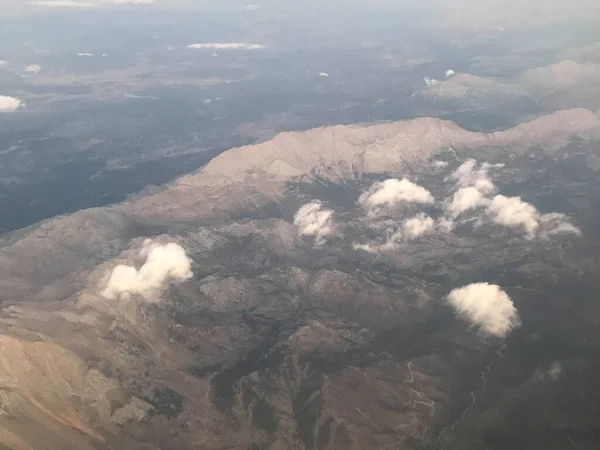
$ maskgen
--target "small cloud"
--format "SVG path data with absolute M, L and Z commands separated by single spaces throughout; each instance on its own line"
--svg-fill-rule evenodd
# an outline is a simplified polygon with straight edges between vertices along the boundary
M 329 74 L 325 72 L 320 72 L 319 75 L 319 77 L 329 77 Z
M 104 57 L 108 57 L 109 55 L 105 53 L 104 53 L 100 56 Z
M 455 71 L 451 69 L 447 69 L 445 73 L 445 78 L 450 78 L 454 76 L 455 75 Z
M 382 245 L 378 246 L 378 251 L 383 252 L 389 252 L 397 250 L 402 242 L 404 238 L 402 232 L 399 230 L 393 230 L 388 230 L 388 235 L 386 241 Z
M 519 197 L 508 197 L 501 195 L 497 195 L 491 201 L 487 208 L 487 214 L 492 222 L 511 228 L 522 228 L 526 232 L 526 236 L 530 239 L 534 238 L 539 225 L 540 214 L 534 206 L 524 201 Z
M 532 380 L 538 382 L 549 380 L 554 382 L 558 380 L 561 375 L 563 370 L 562 366 L 559 361 L 554 361 L 550 366 L 544 370 L 539 368 L 535 371 L 533 377 L 532 375 Z
M 572 234 L 576 236 L 581 236 L 581 231 L 571 223 L 569 218 L 565 214 L 559 213 L 550 213 L 540 216 L 541 236 L 542 238 L 547 239 L 553 236 L 560 235 L 565 235 Z
M 356 251 L 363 251 L 367 253 L 374 254 L 378 253 L 380 251 L 380 247 L 372 244 L 364 244 L 356 243 L 356 242 L 352 244 L 352 248 Z
M 246 5 L 244 9 L 247 11 L 254 11 L 258 10 L 262 8 L 261 5 L 257 4 L 248 4 L 250 5 Z
M 490 201 L 486 196 L 493 193 L 496 189 L 489 175 L 489 170 L 493 168 L 500 168 L 505 166 L 502 164 L 490 164 L 486 162 L 480 165 L 473 159 L 468 159 L 455 170 L 446 180 L 454 181 L 458 189 L 454 194 L 450 203 L 446 203 L 446 213 L 450 216 L 447 220 L 445 224 L 451 228 L 454 226 L 454 221 L 459 215 L 490 203 Z
M 267 48 L 263 45 L 258 44 L 242 43 L 198 43 L 189 45 L 188 48 L 195 49 L 202 49 L 225 50 L 253 50 L 263 49 Z
M 432 87 L 438 84 L 440 82 L 437 80 L 432 78 L 426 77 L 423 78 L 423 79 L 427 87 Z
M 77 56 L 82 57 L 90 57 L 94 56 L 93 53 L 81 52 L 83 53 L 77 53 Z
M 294 217 L 294 225 L 297 227 L 299 236 L 311 236 L 315 238 L 315 242 L 318 246 L 323 243 L 326 237 L 336 235 L 336 232 L 333 220 L 333 211 L 329 209 L 324 208 L 320 201 L 315 200 L 302 206 L 297 212 Z
M 485 198 L 479 190 L 472 186 L 460 188 L 457 192 L 455 192 L 450 203 L 446 208 L 451 217 L 455 218 L 465 212 L 473 210 L 485 203 Z
M 444 161 L 435 161 L 433 164 L 435 168 L 440 169 L 442 169 L 448 166 L 449 164 L 448 162 Z
M 4 60 L 0 60 L 0 66 L 8 64 L 8 62 Z
M 38 74 L 41 70 L 41 66 L 39 65 L 30 65 L 26 67 L 25 67 L 24 71 L 27 73 Z
M 508 294 L 497 285 L 486 283 L 475 283 L 451 291 L 447 298 L 448 303 L 452 306 L 460 317 L 466 320 L 485 334 L 503 338 L 520 324 L 519 314 Z
M 5 96 L 0 95 L 0 113 L 15 112 L 22 104 L 21 100 L 13 97 Z
M 493 168 L 500 168 L 504 166 L 501 164 L 495 164 L 483 163 L 480 167 L 474 159 L 468 159 L 457 168 L 455 172 L 447 178 L 456 182 L 457 187 L 473 187 L 483 194 L 489 194 L 495 191 L 495 187 L 490 178 L 489 174 L 489 170 Z
M 357 251 L 362 251 L 373 254 L 392 252 L 397 250 L 403 241 L 403 231 L 392 228 L 386 230 L 387 235 L 385 241 L 373 242 L 364 244 L 356 243 L 358 242 L 353 243 L 353 249 Z
M 559 361 L 555 361 L 548 370 L 547 374 L 552 381 L 557 381 L 560 377 L 562 373 L 562 366 Z
M 398 204 L 405 203 L 432 204 L 436 201 L 428 190 L 406 179 L 389 179 L 382 182 L 378 182 L 372 185 L 370 189 L 362 194 L 358 201 L 361 206 L 367 210 L 370 215 L 376 215 L 381 209 L 386 208 L 393 207 Z
M 443 232 L 448 232 L 448 233 L 452 231 L 455 225 L 455 221 L 447 217 L 443 217 L 439 219 L 438 220 L 437 225 L 437 229 Z
M 434 230 L 435 226 L 434 220 L 430 217 L 423 213 L 421 213 L 416 216 L 405 221 L 403 225 L 403 232 L 405 239 L 409 240 L 411 239 L 415 239 Z
M 146 258 L 145 263 L 138 269 L 132 266 L 124 265 L 118 265 L 112 270 L 102 296 L 108 299 L 114 299 L 127 298 L 133 295 L 138 295 L 147 300 L 156 300 L 168 284 L 182 282 L 192 277 L 191 262 L 183 248 L 175 243 L 160 245 L 147 239 L 139 255 Z
M 392 226 L 387 228 L 385 240 L 380 240 L 364 244 L 353 242 L 353 249 L 367 252 L 372 254 L 393 252 L 398 250 L 402 243 L 415 239 L 435 230 L 436 227 L 435 222 L 432 218 L 423 213 L 417 215 L 404 221 L 402 225 L 402 230 Z

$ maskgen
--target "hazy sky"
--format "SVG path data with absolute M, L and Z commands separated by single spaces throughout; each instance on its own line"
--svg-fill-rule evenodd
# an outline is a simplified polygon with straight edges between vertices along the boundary
M 91 13 L 98 8 L 137 8 L 168 9 L 181 8 L 208 9 L 244 9 L 249 6 L 248 10 L 275 11 L 279 13 L 291 13 L 295 11 L 316 12 L 323 9 L 344 11 L 350 9 L 375 10 L 390 8 L 400 12 L 421 13 L 438 28 L 473 30 L 480 30 L 492 27 L 512 28 L 533 26 L 575 20 L 596 21 L 600 22 L 600 0 L 578 0 L 560 1 L 538 0 L 343 0 L 304 0 L 300 2 L 288 0 L 103 0 L 0 0 L 0 17 L 12 17 L 19 15 L 40 12 L 90 9 Z

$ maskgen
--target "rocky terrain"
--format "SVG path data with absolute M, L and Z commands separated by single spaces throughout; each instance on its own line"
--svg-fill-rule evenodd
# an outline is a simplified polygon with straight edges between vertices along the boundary
M 571 109 L 544 116 L 511 129 L 490 133 L 470 132 L 451 122 L 428 118 L 372 125 L 341 126 L 281 134 L 269 142 L 225 151 L 199 171 L 117 205 L 80 211 L 2 236 L 0 251 L 0 444 L 9 449 L 246 449 L 250 450 L 475 449 L 564 448 L 596 449 L 600 440 L 597 379 L 600 342 L 595 303 L 599 285 L 598 213 L 600 118 L 588 109 Z M 539 231 L 529 237 L 491 215 L 489 220 L 474 215 L 455 223 L 451 232 L 438 227 L 407 242 L 384 237 L 380 230 L 424 211 L 441 223 L 453 194 L 452 176 L 468 158 L 489 164 L 495 190 L 506 196 L 520 196 L 538 209 Z M 476 282 L 497 283 L 512 297 L 521 321 L 505 338 L 487 335 L 456 315 L 445 299 L 454 288 Z M 399 207 L 374 221 L 358 200 L 374 183 L 390 178 L 409 178 L 429 191 L 436 202 Z M 322 221 L 329 226 L 320 243 L 315 234 L 298 232 L 297 210 L 314 199 L 333 212 Z M 189 259 L 189 273 L 150 266 L 152 250 L 177 243 Z M 567 215 L 578 233 L 554 233 L 544 221 L 550 213 Z M 106 296 L 108 284 L 129 282 L 124 295 Z M 119 281 L 108 276 L 128 265 L 137 269 Z M 156 289 L 142 290 L 138 285 L 159 276 Z M 361 251 L 357 243 L 382 250 Z

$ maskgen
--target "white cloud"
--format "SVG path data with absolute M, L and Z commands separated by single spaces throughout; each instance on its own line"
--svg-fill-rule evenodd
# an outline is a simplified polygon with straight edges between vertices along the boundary
M 388 228 L 386 231 L 386 237 L 385 241 L 374 242 L 363 244 L 357 243 L 353 243 L 353 249 L 367 252 L 373 254 L 391 252 L 397 250 L 403 241 L 403 235 L 402 231 L 392 228 Z
M 475 283 L 451 291 L 447 298 L 448 302 L 462 318 L 468 321 L 484 333 L 490 335 L 498 337 L 504 337 L 512 330 L 520 325 L 518 312 L 509 296 L 497 285 L 486 283 Z
M 8 62 L 4 60 L 0 60 L 0 66 L 8 64 Z
M 489 175 L 489 169 L 503 167 L 502 164 L 493 165 L 486 162 L 480 165 L 473 159 L 467 159 L 464 163 L 459 166 L 452 174 L 447 177 L 447 180 L 454 181 L 458 189 L 454 194 L 451 201 L 445 205 L 446 213 L 449 216 L 442 225 L 442 228 L 452 229 L 454 225 L 453 220 L 463 213 L 473 210 L 490 202 L 485 196 L 495 191 L 495 187 Z
M 30 65 L 26 67 L 25 67 L 24 71 L 28 73 L 37 74 L 41 71 L 41 66 L 39 65 L 33 64 L 35 65 Z
M 435 201 L 433 197 L 429 191 L 423 187 L 413 183 L 406 179 L 389 179 L 382 182 L 378 182 L 372 185 L 370 189 L 362 194 L 358 200 L 360 205 L 367 210 L 370 215 L 377 214 L 382 208 L 391 207 L 404 202 L 408 203 L 431 204 Z
M 12 97 L 0 95 L 0 113 L 13 112 L 20 107 L 22 103 L 19 99 Z
M 437 80 L 432 78 L 426 77 L 423 78 L 423 79 L 427 87 L 432 87 L 438 84 L 440 82 Z
M 558 213 L 542 214 L 532 205 L 524 201 L 519 197 L 507 197 L 503 195 L 497 195 L 492 198 L 487 196 L 495 191 L 495 187 L 489 176 L 489 169 L 503 167 L 502 164 L 495 164 L 484 163 L 479 166 L 475 160 L 469 158 L 452 174 L 447 178 L 454 181 L 459 188 L 454 194 L 450 202 L 446 202 L 445 208 L 447 216 L 439 222 L 438 227 L 450 231 L 454 226 L 454 221 L 460 214 L 482 207 L 486 208 L 485 213 L 491 222 L 510 228 L 522 229 L 528 239 L 534 239 L 538 235 L 543 238 L 561 234 L 570 234 L 581 235 L 580 230 L 570 223 L 569 219 L 566 215 Z
M 245 6 L 245 10 L 249 11 L 253 11 L 261 9 L 261 5 L 257 4 L 250 4 Z
M 333 221 L 333 211 L 329 209 L 324 208 L 321 202 L 315 200 L 302 206 L 297 212 L 294 217 L 294 224 L 298 229 L 298 234 L 302 236 L 311 236 L 315 238 L 315 242 L 318 246 L 323 243 L 325 238 L 336 234 L 335 227 Z
M 325 72 L 320 72 L 319 75 L 319 77 L 329 77 L 329 74 Z
M 538 382 L 549 380 L 554 382 L 558 380 L 561 375 L 563 370 L 562 366 L 559 361 L 554 361 L 551 366 L 544 370 L 545 369 L 537 368 L 532 377 L 532 380 Z
M 148 300 L 155 300 L 169 283 L 183 282 L 193 276 L 191 269 L 191 261 L 187 256 L 185 250 L 179 245 L 175 243 L 160 245 L 147 240 L 139 255 L 147 258 L 145 262 L 138 270 L 134 266 L 118 265 L 112 270 L 106 286 L 102 293 L 105 298 L 112 299 L 127 298 L 132 295 L 138 295 Z
M 487 207 L 487 212 L 488 216 L 492 222 L 511 228 L 522 228 L 526 232 L 526 236 L 530 239 L 534 237 L 539 226 L 540 215 L 537 209 L 532 205 L 524 201 L 519 197 L 508 197 L 501 195 L 496 195 Z
M 423 212 L 404 221 L 400 230 L 394 226 L 390 226 L 390 221 L 385 221 L 375 227 L 379 229 L 379 225 L 384 225 L 388 226 L 385 230 L 386 236 L 384 241 L 383 239 L 363 244 L 355 242 L 353 245 L 353 250 L 359 250 L 374 254 L 390 252 L 398 250 L 403 242 L 412 240 L 422 236 L 435 230 L 436 224 L 434 220 Z
M 447 210 L 454 219 L 462 213 L 473 210 L 485 203 L 485 198 L 479 190 L 472 186 L 471 186 L 461 188 L 453 195 L 451 203 L 448 205 Z
M 84 57 L 90 57 L 95 56 L 92 53 L 84 52 L 80 53 L 77 53 L 77 56 Z
M 386 241 L 381 245 L 377 247 L 378 251 L 387 252 L 397 250 L 399 246 L 403 240 L 403 233 L 399 230 L 393 230 L 388 230 L 388 235 Z
M 473 187 L 483 194 L 490 194 L 496 189 L 489 176 L 489 170 L 492 168 L 500 168 L 504 166 L 501 164 L 497 164 L 493 165 L 486 162 L 478 166 L 478 163 L 473 159 L 467 159 L 454 173 L 449 176 L 449 179 L 455 181 L 458 187 Z
M 198 43 L 189 45 L 188 48 L 195 49 L 206 49 L 229 50 L 254 50 L 267 48 L 263 45 L 258 44 L 242 43 Z
M 437 225 L 437 229 L 438 229 L 443 232 L 451 232 L 455 225 L 455 221 L 447 217 L 440 217 L 442 218 L 438 219 Z
M 446 70 L 445 74 L 445 78 L 449 78 L 455 75 L 455 71 L 451 69 L 447 69 L 449 70 Z
M 580 230 L 572 224 L 570 222 L 569 218 L 565 214 L 559 213 L 549 213 L 541 216 L 540 220 L 541 232 L 541 237 L 546 239 L 556 235 L 575 234 L 573 235 L 579 236 L 582 234 Z
M 403 230 L 405 239 L 414 239 L 432 231 L 435 227 L 435 223 L 433 219 L 425 214 L 421 213 L 405 221 L 403 225 Z
M 356 242 L 352 244 L 352 248 L 356 251 L 363 251 L 369 253 L 374 254 L 379 252 L 380 248 L 379 246 L 375 246 L 372 244 L 361 244 Z

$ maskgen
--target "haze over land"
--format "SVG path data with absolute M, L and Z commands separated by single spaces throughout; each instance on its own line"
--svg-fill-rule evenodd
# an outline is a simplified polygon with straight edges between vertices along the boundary
M 551 5 L 537 0 L 505 3 L 497 0 L 301 2 L 74 1 L 0 2 L 0 447 L 15 449 L 67 449 L 432 450 L 597 449 L 600 442 L 598 328 L 600 181 L 600 3 L 586 0 Z

